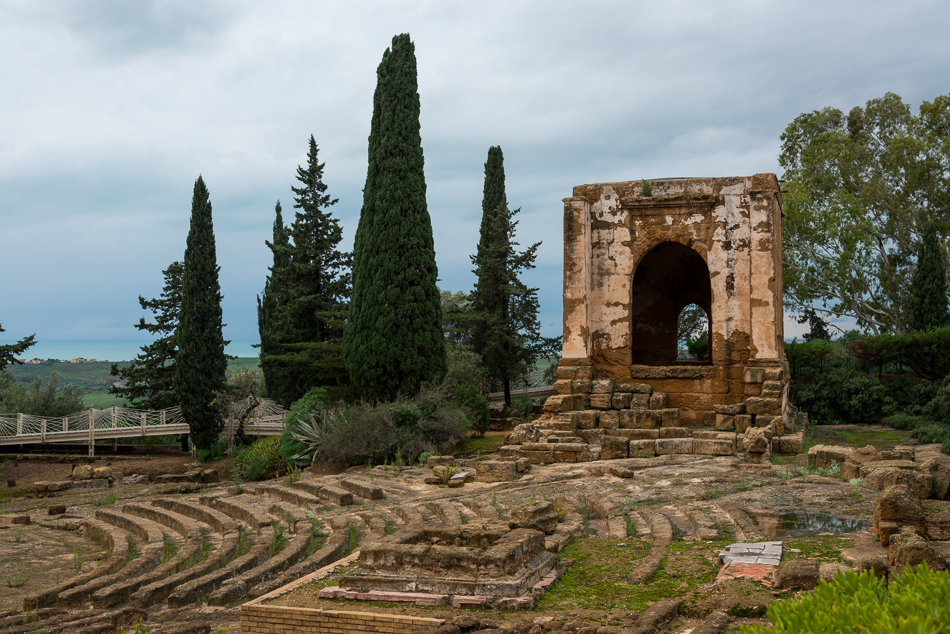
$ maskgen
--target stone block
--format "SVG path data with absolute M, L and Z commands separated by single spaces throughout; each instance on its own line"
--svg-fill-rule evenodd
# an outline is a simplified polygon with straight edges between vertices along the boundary
M 693 449 L 691 453 L 703 455 L 732 455 L 734 451 L 734 443 L 723 440 L 699 439 L 693 439 Z
M 598 426 L 603 429 L 617 429 L 620 425 L 620 420 L 621 412 L 617 410 L 600 410 L 598 418 Z
M 441 455 L 439 456 L 429 456 L 426 462 L 426 467 L 431 469 L 438 465 L 458 465 L 458 461 L 453 455 Z M 521 443 L 507 442 L 505 444 L 519 444 Z M 523 425 L 519 425 L 519 427 L 524 427 Z
M 892 537 L 889 541 L 888 556 L 887 564 L 901 570 L 907 568 L 914 568 L 925 563 L 931 571 L 939 572 L 947 569 L 947 561 L 934 547 L 921 536 L 911 533 L 903 533 Z
M 633 395 L 632 393 L 614 392 L 612 396 L 612 408 L 618 410 L 629 409 Z
M 590 404 L 591 408 L 601 410 L 607 410 L 612 408 L 612 394 L 606 393 L 592 393 L 590 396 Z
M 782 400 L 779 398 L 757 397 L 751 397 L 745 400 L 746 413 L 756 415 L 777 416 L 782 414 Z
M 840 446 L 828 445 L 815 445 L 810 448 L 807 455 L 807 463 L 809 468 L 816 469 L 826 469 L 830 467 L 833 460 L 840 466 L 844 464 L 847 458 L 853 450 L 853 448 Z
M 514 480 L 516 472 L 516 463 L 508 461 L 479 461 L 476 468 L 475 481 L 480 482 L 505 482 Z
M 718 414 L 730 415 L 745 414 L 746 412 L 746 408 L 745 403 L 736 403 L 732 404 L 721 404 L 713 405 L 714 411 Z
M 604 434 L 605 430 L 597 428 L 599 429 L 581 430 L 577 430 L 577 434 L 586 444 L 599 444 Z
M 635 458 L 644 458 L 656 456 L 656 445 L 657 441 L 652 439 L 634 439 L 629 441 L 628 456 Z
M 573 393 L 572 386 L 572 381 L 567 379 L 559 380 L 561 379 L 554 381 L 553 389 L 556 394 L 569 394 Z
M 545 401 L 544 408 L 544 412 L 557 413 L 573 410 L 574 400 L 572 395 L 555 395 L 550 397 Z
M 608 460 L 624 458 L 628 458 L 629 442 L 626 438 L 613 436 L 605 436 L 601 441 L 601 460 Z
M 590 396 L 586 394 L 574 394 L 573 409 L 580 410 L 585 410 L 591 408 L 590 401 Z
M 621 419 L 621 427 L 633 429 L 652 429 L 660 425 L 662 418 L 660 412 L 651 410 L 628 410 L 629 414 L 625 414 L 625 418 Z
M 720 431 L 724 431 L 730 428 L 736 428 L 734 423 L 735 416 L 727 414 L 718 414 L 717 412 L 716 416 L 715 429 Z
M 74 481 L 91 479 L 93 476 L 93 467 L 90 465 L 78 465 L 73 469 L 72 473 L 72 477 Z
M 763 383 L 766 378 L 765 368 L 745 367 L 743 373 L 743 381 L 746 383 Z
M 612 394 L 614 390 L 614 379 L 594 379 L 592 382 L 592 394 Z
M 659 430 L 659 438 L 663 439 L 674 438 L 692 438 L 692 430 L 685 427 L 664 427 Z
M 650 397 L 649 404 L 649 408 L 655 410 L 661 410 L 668 407 L 668 395 L 664 392 L 654 392 Z
M 744 446 L 747 452 L 754 453 L 759 453 L 770 452 L 771 446 L 771 438 L 764 429 L 756 428 L 750 428 L 746 433 L 744 437 Z
M 735 416 L 734 417 L 733 423 L 737 432 L 744 433 L 753 423 L 753 419 L 752 415 L 746 414 L 740 414 Z
M 590 394 L 592 389 L 591 380 L 584 380 L 576 379 L 571 381 L 572 389 L 572 393 L 579 394 Z
M 661 419 L 660 423 L 662 427 L 675 427 L 679 425 L 679 414 L 680 412 L 678 408 L 667 408 L 660 410 L 650 410 L 653 411 L 659 411 Z
M 817 560 L 801 559 L 794 559 L 781 562 L 773 575 L 773 587 L 780 589 L 788 589 L 792 588 L 808 590 L 815 588 L 820 578 L 820 565 Z
M 882 546 L 888 546 L 891 535 L 886 531 L 881 531 L 881 522 L 894 522 L 901 526 L 911 527 L 919 534 L 925 534 L 924 514 L 920 504 L 920 500 L 916 493 L 903 486 L 889 486 L 879 495 L 874 507 L 873 518 L 873 530 L 878 536 Z
M 516 471 L 519 473 L 524 473 L 530 469 L 530 462 L 527 458 L 519 457 L 516 461 Z
M 540 437 L 540 430 L 537 425 L 530 423 L 524 423 L 516 426 L 505 438 L 505 445 L 518 445 L 530 442 L 537 442 Z M 444 458 L 433 456 L 427 462 L 427 466 L 434 466 L 432 462 L 434 458 Z M 452 462 L 441 463 L 443 464 L 451 464 L 455 462 L 455 459 L 449 456 Z
M 65 504 L 53 504 L 48 507 L 47 511 L 49 515 L 59 515 L 65 513 L 67 508 Z
M 508 526 L 512 529 L 524 528 L 540 531 L 547 535 L 553 534 L 557 527 L 558 520 L 553 501 L 538 501 L 524 504 L 512 511 Z
M 931 459 L 922 463 L 919 471 L 928 473 L 933 477 L 932 497 L 941 500 L 947 500 L 950 495 L 950 464 L 944 463 Z
M 575 380 L 581 380 L 592 381 L 594 376 L 593 367 L 588 365 L 589 366 L 578 366 L 576 369 Z
M 383 490 L 379 487 L 373 486 L 372 484 L 354 479 L 345 479 L 341 481 L 341 487 L 362 498 L 370 500 L 379 500 L 385 497 Z
M 463 487 L 465 483 L 464 479 L 453 478 L 449 480 L 446 484 L 447 488 L 459 488 Z
M 772 381 L 784 381 L 784 370 L 780 367 L 772 367 L 770 368 L 765 368 L 765 380 Z
M 777 418 L 781 418 L 780 417 L 768 415 L 756 415 L 753 420 L 754 422 L 754 426 L 758 428 L 766 428 L 773 424 Z
M 703 427 L 715 427 L 717 418 L 717 413 L 714 411 L 703 411 Z
M 522 445 L 504 445 L 499 448 L 499 456 L 505 460 L 517 460 L 523 457 Z
M 112 470 L 108 467 L 97 467 L 93 469 L 93 473 L 92 478 L 97 479 L 110 479 L 113 477 Z
M 651 395 L 640 393 L 632 393 L 629 409 L 650 409 L 650 405 Z
M 21 514 L 19 515 L 0 515 L 0 525 L 31 525 L 30 516 L 27 514 Z
M 559 380 L 572 380 L 576 379 L 577 367 L 568 367 L 560 366 L 556 368 L 556 378 Z
M 934 477 L 929 473 L 924 473 L 893 467 L 871 468 L 865 477 L 865 485 L 870 488 L 880 490 L 893 486 L 900 486 L 915 492 L 919 499 L 927 499 L 932 497 Z M 870 467 L 874 467 L 877 463 L 872 463 Z M 869 467 L 865 465 L 861 471 Z
M 797 454 L 802 452 L 804 445 L 804 431 L 797 434 L 793 434 L 781 436 L 774 436 L 772 439 L 773 446 L 772 447 L 773 453 L 788 454 Z
M 523 454 L 526 459 L 533 465 L 537 465 L 550 464 L 555 462 L 553 450 L 541 451 L 529 451 L 525 450 Z
M 592 429 L 598 427 L 599 410 L 584 410 L 572 412 L 573 419 L 577 428 L 580 429 Z
M 763 397 L 780 398 L 784 395 L 784 384 L 778 381 L 767 381 L 762 384 L 762 392 L 761 394 Z
M 616 430 L 609 430 L 609 432 L 605 432 L 605 435 L 617 436 L 626 438 L 629 440 L 637 440 L 641 439 L 654 440 L 659 438 L 659 429 L 618 429 Z
M 616 385 L 619 391 L 634 393 L 639 393 L 649 395 L 652 393 L 653 389 L 650 385 L 630 382 L 622 382 Z
M 690 436 L 689 438 L 661 438 L 655 441 L 656 445 L 656 455 L 681 454 L 691 454 L 693 451 L 693 440 Z

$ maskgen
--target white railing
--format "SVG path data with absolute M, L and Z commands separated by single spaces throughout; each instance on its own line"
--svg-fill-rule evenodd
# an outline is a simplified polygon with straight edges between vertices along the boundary
M 189 429 L 179 406 L 158 410 L 144 410 L 116 407 L 103 410 L 91 409 L 64 417 L 47 417 L 24 414 L 0 414 L 0 445 L 45 443 L 49 442 L 88 441 L 93 456 L 95 440 L 107 438 L 112 439 L 142 436 L 152 436 L 188 433 Z M 257 404 L 246 419 L 244 432 L 254 435 L 269 435 L 280 433 L 283 427 L 287 411 L 275 402 L 265 399 Z M 226 420 L 225 431 L 230 437 L 237 430 L 237 420 L 246 415 L 251 403 L 246 402 L 231 408 Z

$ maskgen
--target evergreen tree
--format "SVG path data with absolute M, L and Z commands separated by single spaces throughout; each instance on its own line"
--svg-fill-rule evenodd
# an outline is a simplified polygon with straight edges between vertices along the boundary
M 367 178 L 364 189 L 364 200 L 354 246 L 353 291 L 344 338 L 344 356 L 352 383 L 370 401 L 390 401 L 400 394 L 415 395 L 423 382 L 440 379 L 446 373 L 446 354 L 431 221 L 427 208 L 419 118 L 420 109 L 414 47 L 407 33 L 392 38 L 392 47 L 385 52 L 378 68 L 369 146 Z
M 918 248 L 917 265 L 912 279 L 910 303 L 909 327 L 910 331 L 922 331 L 946 325 L 950 319 L 948 312 L 948 287 L 946 275 L 946 265 L 934 222 L 928 220 L 923 227 L 922 238 Z
M 167 408 L 178 404 L 174 390 L 175 360 L 177 353 L 176 331 L 178 326 L 181 300 L 183 263 L 174 262 L 163 272 L 165 283 L 160 298 L 148 300 L 139 295 L 138 301 L 143 310 L 150 310 L 154 315 L 154 323 L 147 323 L 143 317 L 135 328 L 160 337 L 149 344 L 141 347 L 141 352 L 128 366 L 121 368 L 112 363 L 111 374 L 120 378 L 125 385 L 121 387 L 111 386 L 110 393 L 125 398 L 137 408 L 154 410 Z
M 212 210 L 208 191 L 200 175 L 194 186 L 191 222 L 183 263 L 181 305 L 177 338 L 179 349 L 176 359 L 174 386 L 184 417 L 189 426 L 193 444 L 199 449 L 211 449 L 223 429 L 223 420 L 212 404 L 216 394 L 224 390 L 227 362 L 224 347 L 221 300 L 212 218 Z
M 264 380 L 265 388 L 272 399 L 279 392 L 282 381 L 283 365 L 273 357 L 281 352 L 279 346 L 282 336 L 278 310 L 287 302 L 286 275 L 290 258 L 289 238 L 290 234 L 289 229 L 283 224 L 281 203 L 276 201 L 272 240 L 264 242 L 271 251 L 273 261 L 262 295 L 258 296 L 258 321 L 260 341 L 260 365 Z
M 338 249 L 343 230 L 328 209 L 338 201 L 326 194 L 327 186 L 322 180 L 325 164 L 319 162 L 317 143 L 310 135 L 307 166 L 299 166 L 296 173 L 300 187 L 294 187 L 296 215 L 289 233 L 292 244 L 284 237 L 284 245 L 275 249 L 275 269 L 280 266 L 284 268 L 278 279 L 283 286 L 285 298 L 278 302 L 271 327 L 277 345 L 267 360 L 280 366 L 279 380 L 268 382 L 269 394 L 276 400 L 289 406 L 313 387 L 345 384 L 347 380 L 342 353 L 342 339 L 344 315 L 351 288 L 352 255 Z
M 17 359 L 18 355 L 22 354 L 26 350 L 35 344 L 35 335 L 31 335 L 13 344 L 8 344 L 0 345 L 0 370 L 3 370 L 8 365 L 19 365 L 20 363 Z M 1 325 L 0 332 L 5 332 Z
M 538 316 L 539 305 L 536 288 L 529 288 L 518 277 L 522 271 L 533 268 L 540 241 L 519 254 L 515 249 L 518 245 L 513 239 L 517 222 L 512 219 L 520 210 L 509 211 L 507 204 L 502 152 L 500 146 L 490 148 L 485 166 L 485 180 L 482 206 L 483 212 L 478 250 L 472 261 L 477 279 L 472 299 L 478 322 L 474 330 L 472 347 L 481 356 L 492 379 L 502 382 L 506 403 L 511 405 L 511 381 L 529 372 L 539 356 L 557 353 L 557 340 L 541 337 Z

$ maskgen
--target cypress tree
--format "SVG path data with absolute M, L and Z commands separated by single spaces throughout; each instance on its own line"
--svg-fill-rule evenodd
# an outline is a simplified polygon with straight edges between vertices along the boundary
M 921 241 L 918 248 L 917 266 L 912 279 L 910 303 L 909 331 L 921 331 L 946 325 L 950 319 L 948 312 L 948 287 L 946 275 L 946 265 L 941 247 L 939 243 L 935 224 L 931 221 L 927 221 L 924 226 Z
M 174 387 L 185 419 L 189 426 L 193 444 L 199 449 L 211 449 L 223 429 L 223 421 L 211 402 L 224 388 L 227 363 L 224 347 L 221 300 L 212 218 L 212 210 L 208 191 L 200 175 L 194 186 L 191 221 L 183 263 L 181 306 L 179 317 L 178 338 L 179 351 L 176 358 Z
M 0 345 L 0 372 L 8 365 L 20 365 L 20 361 L 16 358 L 26 350 L 35 345 L 35 334 L 27 337 L 13 344 L 6 344 Z M 0 327 L 0 333 L 5 332 L 4 328 Z
M 318 145 L 310 135 L 307 165 L 297 167 L 298 187 L 294 187 L 296 215 L 288 236 L 293 242 L 284 247 L 282 281 L 286 298 L 277 308 L 274 328 L 280 338 L 271 360 L 281 366 L 279 383 L 269 386 L 272 398 L 288 405 L 300 398 L 312 387 L 345 384 L 347 379 L 342 352 L 343 320 L 351 288 L 352 255 L 338 249 L 343 229 L 327 209 L 338 202 L 326 194 L 327 186 L 322 180 L 325 164 L 318 161 Z
M 394 37 L 379 66 L 372 117 L 364 198 L 354 248 L 353 293 L 344 338 L 344 355 L 351 382 L 368 401 L 391 401 L 401 394 L 414 395 L 424 382 L 440 379 L 446 373 L 446 354 L 431 221 L 427 208 L 419 118 L 420 111 L 414 46 L 407 33 Z
M 510 405 L 512 380 L 527 373 L 540 355 L 556 353 L 557 340 L 541 337 L 538 316 L 539 305 L 536 288 L 529 288 L 519 278 L 520 272 L 533 268 L 540 241 L 519 254 L 515 249 L 514 235 L 517 223 L 513 218 L 521 209 L 509 210 L 505 190 L 505 179 L 501 147 L 494 146 L 489 149 L 485 170 L 480 238 L 476 255 L 472 257 L 477 279 L 472 300 L 477 319 L 472 338 L 472 348 L 481 356 L 491 378 L 502 383 L 506 403 Z
M 281 384 L 282 364 L 273 358 L 278 353 L 281 336 L 281 325 L 278 311 L 286 302 L 286 274 L 289 263 L 289 230 L 283 223 L 281 205 L 279 199 L 275 206 L 275 220 L 273 225 L 272 240 L 264 242 L 272 253 L 272 266 L 268 268 L 270 273 L 266 278 L 264 290 L 258 297 L 258 321 L 260 341 L 260 366 L 267 392 L 273 399 Z
M 175 361 L 178 350 L 176 332 L 178 327 L 181 302 L 183 263 L 175 261 L 163 271 L 165 282 L 160 298 L 148 300 L 139 295 L 138 300 L 142 309 L 153 311 L 154 322 L 150 323 L 141 318 L 135 328 L 160 337 L 149 344 L 141 347 L 141 353 L 127 366 L 120 369 L 116 363 L 111 365 L 111 375 L 120 377 L 125 385 L 121 387 L 112 386 L 109 393 L 128 399 L 136 408 L 156 410 L 167 408 L 179 404 L 174 391 Z

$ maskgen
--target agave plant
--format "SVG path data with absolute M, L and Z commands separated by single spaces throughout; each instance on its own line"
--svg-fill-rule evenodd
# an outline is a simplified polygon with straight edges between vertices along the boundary
M 334 416 L 343 414 L 324 410 L 322 417 L 310 416 L 308 420 L 297 419 L 296 430 L 291 430 L 292 437 L 304 445 L 306 449 L 291 458 L 295 461 L 308 456 L 312 453 L 318 453 L 326 435 L 335 427 Z

